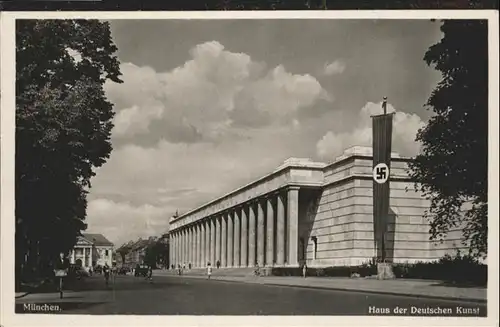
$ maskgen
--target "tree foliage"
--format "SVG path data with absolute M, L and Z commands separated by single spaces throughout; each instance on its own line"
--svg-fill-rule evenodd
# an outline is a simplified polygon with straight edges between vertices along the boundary
M 16 268 L 25 265 L 26 257 L 36 257 L 37 263 L 48 261 L 59 253 L 68 251 L 74 244 L 79 233 L 86 228 L 85 220 L 87 203 L 86 197 L 95 168 L 104 165 L 112 149 L 110 138 L 113 114 L 112 105 L 105 97 L 103 85 L 106 80 L 121 83 L 119 63 L 114 53 L 118 50 L 112 41 L 108 23 L 91 20 L 18 20 L 16 28 L 16 247 Z
M 477 257 L 487 257 L 487 242 L 488 220 L 487 216 L 488 156 L 488 30 L 487 21 L 477 20 L 470 21 L 458 20 L 447 20 L 442 22 L 441 29 L 444 35 L 440 41 L 429 48 L 424 58 L 427 63 L 442 73 L 442 78 L 430 96 L 427 105 L 435 114 L 424 128 L 419 131 L 417 138 L 423 145 L 422 151 L 410 166 L 410 174 L 417 182 L 417 186 L 432 202 L 427 214 L 431 221 L 431 239 L 442 240 L 451 229 L 463 228 L 464 242 L 470 246 L 470 255 Z
M 168 260 L 169 249 L 168 244 L 163 242 L 160 240 L 156 240 L 151 242 L 146 249 L 144 260 L 144 263 L 153 267 L 156 268 L 158 263 L 167 264 Z

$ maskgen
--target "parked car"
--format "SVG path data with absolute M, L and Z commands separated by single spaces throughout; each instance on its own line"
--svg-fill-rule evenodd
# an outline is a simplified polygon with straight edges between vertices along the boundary
M 69 269 L 68 270 L 68 276 L 69 278 L 80 279 L 87 277 L 89 277 L 89 272 L 82 267 L 77 265 L 70 265 Z
M 137 277 L 146 277 L 148 272 L 149 267 L 148 266 L 143 264 L 144 265 L 136 265 L 134 276 Z
M 102 266 L 98 265 L 94 268 L 94 272 L 97 274 L 102 274 Z
M 125 275 L 131 271 L 130 268 L 126 267 L 122 267 L 118 269 L 118 274 L 121 275 Z

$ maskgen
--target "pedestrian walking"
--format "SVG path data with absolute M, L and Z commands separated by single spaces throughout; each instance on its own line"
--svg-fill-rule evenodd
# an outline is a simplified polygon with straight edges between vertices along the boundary
M 220 260 L 217 260 L 216 264 L 217 268 L 218 269 L 219 269 L 221 265 Z
M 151 265 L 150 267 L 149 265 L 148 270 L 146 277 L 146 281 L 147 279 L 151 284 L 152 282 L 152 276 L 153 270 Z
M 105 279 L 105 283 L 107 287 L 109 283 L 110 272 L 110 269 L 108 265 L 107 266 L 107 262 L 103 268 L 103 271 Z
M 190 271 L 192 267 L 192 264 L 190 263 L 188 265 Z
M 305 262 L 302 269 L 303 278 L 306 278 L 307 274 L 307 265 Z
M 260 276 L 260 267 L 258 263 L 255 265 L 254 275 L 256 276 Z
M 210 279 L 212 272 L 212 268 L 210 262 L 208 262 L 207 267 L 207 278 Z

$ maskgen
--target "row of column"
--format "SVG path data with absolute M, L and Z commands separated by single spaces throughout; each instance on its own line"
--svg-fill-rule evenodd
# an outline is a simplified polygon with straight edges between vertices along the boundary
M 298 266 L 298 217 L 299 187 L 289 187 L 283 191 L 274 193 L 261 198 L 257 198 L 219 214 L 201 219 L 192 224 L 186 225 L 171 231 L 171 237 L 170 256 L 174 265 L 198 267 L 205 267 L 209 262 L 214 267 L 219 260 L 221 267 L 252 267 L 256 265 L 263 266 Z

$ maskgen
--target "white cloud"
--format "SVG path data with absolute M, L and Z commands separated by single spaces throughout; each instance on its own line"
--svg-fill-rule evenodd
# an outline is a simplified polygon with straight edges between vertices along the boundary
M 172 208 L 158 207 L 148 204 L 137 206 L 132 205 L 126 202 L 117 202 L 100 198 L 89 201 L 87 212 L 87 222 L 89 225 L 89 232 L 93 232 L 100 233 L 104 235 L 118 246 L 129 240 L 137 239 L 139 237 L 158 236 L 167 231 L 168 227 L 169 214 Z
M 228 51 L 220 43 L 213 41 L 197 45 L 189 53 L 191 58 L 182 65 L 168 72 L 157 72 L 148 66 L 140 67 L 130 63 L 121 65 L 123 84 L 105 84 L 106 94 L 117 110 L 113 135 L 115 148 L 106 164 L 97 170 L 90 196 L 88 215 L 89 228 L 103 233 L 110 238 L 124 240 L 160 233 L 166 228 L 170 216 L 177 211 L 184 212 L 224 194 L 273 170 L 289 156 L 290 149 L 307 145 L 300 134 L 303 127 L 299 120 L 298 111 L 314 105 L 318 99 L 332 100 L 314 76 L 292 74 L 280 65 L 270 69 L 252 60 L 247 54 Z M 142 136 L 149 139 L 148 145 L 136 143 Z M 122 143 L 115 143 L 118 138 Z
M 345 63 L 339 60 L 335 60 L 334 62 L 324 64 L 323 73 L 328 76 L 339 74 L 343 73 L 346 67 Z
M 359 117 L 357 126 L 350 132 L 342 133 L 337 133 L 329 131 L 318 141 L 316 146 L 318 155 L 323 158 L 333 159 L 335 157 L 342 154 L 345 149 L 352 146 L 372 146 L 372 128 L 370 115 L 381 114 L 381 103 L 376 104 L 369 101 L 359 112 Z M 393 151 L 406 156 L 412 156 L 418 153 L 420 146 L 415 140 L 418 129 L 424 126 L 424 123 L 418 115 L 396 111 L 392 105 L 388 103 L 387 112 L 395 112 L 393 124 Z
M 298 109 L 312 106 L 318 99 L 331 99 L 317 80 L 310 75 L 298 75 L 288 72 L 280 65 L 266 72 L 265 66 L 252 60 L 247 54 L 230 52 L 217 42 L 213 41 L 197 45 L 190 52 L 191 59 L 175 69 L 165 73 L 157 72 L 149 67 L 139 67 L 129 63 L 122 66 L 124 84 L 106 84 L 106 92 L 111 101 L 115 102 L 118 113 L 115 118 L 114 137 L 130 137 L 136 134 L 148 134 L 152 121 L 161 122 L 164 131 L 179 131 L 180 128 L 193 129 L 205 139 L 217 138 L 225 133 L 234 125 L 262 126 L 274 122 L 292 123 L 294 115 Z M 164 137 L 170 137 L 165 132 Z
M 272 171 L 290 156 L 290 152 L 304 138 L 297 129 L 290 126 L 285 127 L 243 131 L 240 138 L 218 143 L 201 142 L 190 144 L 168 142 L 164 140 L 151 147 L 143 147 L 130 144 L 114 149 L 107 163 L 96 171 L 97 175 L 93 180 L 93 184 L 88 214 L 89 227 L 96 231 L 101 230 L 106 236 L 132 239 L 153 232 L 157 235 L 164 230 L 170 216 L 178 209 L 180 213 L 185 212 L 225 194 Z M 154 231 L 151 226 L 162 226 Z M 143 222 L 148 220 L 150 228 Z

